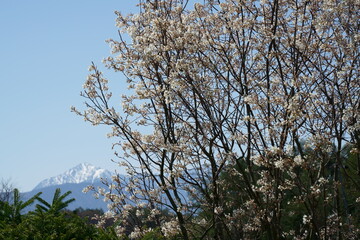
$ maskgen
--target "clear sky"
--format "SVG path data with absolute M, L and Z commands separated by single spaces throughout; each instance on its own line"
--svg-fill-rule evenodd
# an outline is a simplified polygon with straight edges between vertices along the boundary
M 87 162 L 113 171 L 118 167 L 110 161 L 114 156 L 111 147 L 112 140 L 106 139 L 107 127 L 94 127 L 70 111 L 70 106 L 82 107 L 84 100 L 79 94 L 87 75 L 88 66 L 94 61 L 98 66 L 102 66 L 101 60 L 111 54 L 109 47 L 104 41 L 109 38 L 117 38 L 117 29 L 115 25 L 115 10 L 126 13 L 135 11 L 136 0 L 8 0 L 0 0 L 0 112 L 0 180 L 11 178 L 11 182 L 22 191 L 31 190 L 37 183 L 46 178 L 57 175 L 80 163 Z M 125 82 L 120 74 L 107 74 L 119 88 L 126 88 Z

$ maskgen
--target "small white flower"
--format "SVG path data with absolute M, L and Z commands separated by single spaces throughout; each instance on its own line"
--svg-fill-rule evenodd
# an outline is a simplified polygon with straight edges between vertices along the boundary
M 86 193 L 94 189 L 94 187 L 90 185 L 88 186 L 87 186 L 81 191 L 84 193 Z
M 223 208 L 221 207 L 215 207 L 214 212 L 214 213 L 218 215 L 222 213 L 223 212 Z
M 275 167 L 279 169 L 283 169 L 284 167 L 284 162 L 281 158 L 280 160 L 274 162 Z
M 300 165 L 302 165 L 304 161 L 300 155 L 297 155 L 294 159 L 294 163 L 299 166 Z
M 311 217 L 307 215 L 304 215 L 303 218 L 303 223 L 306 224 L 310 223 L 311 219 Z

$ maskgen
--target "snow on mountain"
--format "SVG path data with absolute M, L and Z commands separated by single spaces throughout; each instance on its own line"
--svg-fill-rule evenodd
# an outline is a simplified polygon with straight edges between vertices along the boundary
M 97 167 L 87 163 L 82 163 L 71 169 L 57 176 L 46 179 L 40 182 L 34 189 L 38 189 L 46 187 L 65 184 L 72 183 L 93 183 L 100 180 L 100 178 L 111 178 L 112 174 L 110 171 Z

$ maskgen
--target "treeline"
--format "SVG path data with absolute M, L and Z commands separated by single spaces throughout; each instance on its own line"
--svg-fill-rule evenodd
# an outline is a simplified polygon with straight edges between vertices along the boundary
M 2 192 L 0 200 L 0 239 L 19 239 L 23 240 L 58 239 L 66 240 L 75 239 L 111 240 L 115 239 L 125 240 L 129 239 L 129 234 L 134 229 L 126 229 L 127 235 L 122 235 L 120 238 L 116 230 L 122 227 L 114 219 L 110 218 L 104 219 L 104 211 L 101 209 L 88 209 L 78 208 L 72 211 L 67 210 L 68 205 L 75 200 L 74 198 L 66 199 L 71 193 L 71 190 L 62 195 L 59 187 L 55 192 L 52 201 L 48 202 L 41 198 L 41 191 L 26 201 L 22 201 L 19 190 L 15 188 L 10 192 Z M 155 228 L 140 239 L 146 240 L 155 239 L 165 239 L 161 234 L 159 229 Z M 35 203 L 36 209 L 23 214 L 25 208 Z M 149 223 L 149 227 L 155 224 Z
M 22 201 L 18 189 L 14 188 L 11 195 L 7 194 L 7 199 L 0 200 L 0 239 L 88 239 L 115 239 L 110 230 L 104 229 L 99 229 L 93 224 L 91 224 L 91 218 L 98 214 L 102 214 L 102 210 L 88 210 L 78 209 L 74 211 L 70 211 L 66 210 L 67 206 L 76 199 L 72 199 L 64 200 L 71 192 L 69 191 L 62 195 L 59 188 L 57 189 L 51 202 L 48 202 L 41 198 L 41 191 L 27 201 Z M 27 213 L 23 213 L 25 208 L 32 204 L 36 204 L 36 209 Z

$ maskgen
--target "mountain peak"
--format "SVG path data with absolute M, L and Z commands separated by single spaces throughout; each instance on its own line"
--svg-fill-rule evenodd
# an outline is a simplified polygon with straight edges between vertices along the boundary
M 97 167 L 94 166 L 88 163 L 82 163 L 68 170 L 62 174 L 46 179 L 40 182 L 34 189 L 38 189 L 41 188 L 55 185 L 59 185 L 69 183 L 81 183 L 85 182 L 89 183 L 93 183 L 96 181 L 100 181 L 100 178 L 107 178 L 111 177 L 112 174 L 108 170 Z

